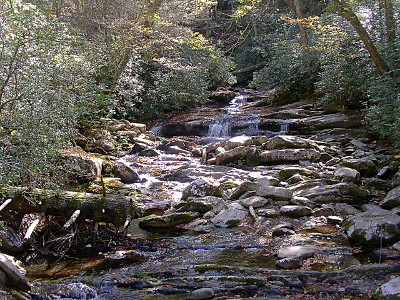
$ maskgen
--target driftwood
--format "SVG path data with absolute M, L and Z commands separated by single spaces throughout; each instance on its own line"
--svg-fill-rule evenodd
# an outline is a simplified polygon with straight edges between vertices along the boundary
M 73 214 L 80 209 L 79 219 L 89 219 L 98 222 L 102 222 L 111 223 L 117 226 L 123 225 L 128 216 L 134 216 L 137 211 L 134 200 L 123 195 L 107 195 L 105 196 L 97 194 L 73 192 L 67 191 L 57 191 L 38 189 L 32 189 L 17 187 L 0 189 L 0 203 L 6 199 L 12 199 L 7 206 L 7 210 L 11 210 L 15 211 L 19 214 L 36 213 L 43 213 L 47 215 L 60 216 L 70 219 Z

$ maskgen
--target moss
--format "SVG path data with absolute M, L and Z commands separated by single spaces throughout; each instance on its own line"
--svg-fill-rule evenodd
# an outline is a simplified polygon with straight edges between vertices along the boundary
M 195 271 L 201 274 L 205 274 L 204 273 L 213 271 L 217 272 L 226 273 L 231 273 L 235 271 L 231 269 L 231 268 L 227 266 L 215 265 L 201 265 L 195 267 Z

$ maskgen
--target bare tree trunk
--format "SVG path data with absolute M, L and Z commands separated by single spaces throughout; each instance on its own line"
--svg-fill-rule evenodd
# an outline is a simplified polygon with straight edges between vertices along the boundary
M 298 24 L 300 31 L 300 37 L 302 45 L 302 46 L 306 50 L 309 45 L 309 41 L 306 29 L 302 22 L 302 21 L 305 17 L 305 16 L 303 12 L 303 6 L 301 0 L 285 0 L 285 2 L 288 6 L 295 14 L 298 19 Z
M 380 54 L 368 33 L 365 29 L 357 16 L 345 0 L 332 0 L 335 5 L 338 14 L 342 17 L 349 21 L 361 39 L 370 55 L 370 56 L 378 70 L 382 75 L 391 71 L 389 67 Z

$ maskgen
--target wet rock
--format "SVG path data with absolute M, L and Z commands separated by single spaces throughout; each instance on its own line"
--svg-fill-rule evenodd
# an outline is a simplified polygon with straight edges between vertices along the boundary
M 308 207 L 304 206 L 290 205 L 285 205 L 287 206 L 282 206 L 280 209 L 280 214 L 285 216 L 294 217 L 302 217 L 311 215 L 312 210 Z
M 7 278 L 8 285 L 14 288 L 22 290 L 30 290 L 31 287 L 29 283 L 25 277 L 26 271 L 22 268 L 15 262 L 13 257 L 11 256 L 0 253 L 0 269 L 6 274 Z
M 317 205 L 315 203 L 307 198 L 303 197 L 302 197 L 295 196 L 290 199 L 290 203 L 293 204 L 301 206 L 306 206 L 312 208 L 313 208 Z
M 336 179 L 345 182 L 350 182 L 357 183 L 359 182 L 361 177 L 360 172 L 354 169 L 346 167 L 339 167 L 335 170 L 334 177 Z
M 312 215 L 315 216 L 330 216 L 334 214 L 334 209 L 331 207 L 320 207 L 322 208 L 318 208 L 312 211 Z
M 200 233 L 209 233 L 215 230 L 215 226 L 210 222 L 204 219 L 198 219 L 200 220 L 195 220 L 192 222 L 191 222 L 183 227 L 185 229 L 194 231 Z
M 141 151 L 137 154 L 140 156 L 149 157 L 155 157 L 160 155 L 160 152 L 156 151 L 158 150 L 152 149 L 146 149 Z
M 275 237 L 283 236 L 288 235 L 294 235 L 295 233 L 295 231 L 291 229 L 283 227 L 277 227 L 279 228 L 275 228 L 272 232 L 272 236 Z
M 358 204 L 362 204 L 368 202 L 368 192 L 359 188 L 355 184 L 351 183 L 338 183 L 340 184 L 328 185 L 323 185 L 314 187 L 297 192 L 296 195 L 297 196 L 305 197 L 317 203 L 339 203 Z
M 293 191 L 287 188 L 270 186 L 260 186 L 262 187 L 258 187 L 256 191 L 256 195 L 258 196 L 280 200 L 287 200 L 293 197 Z
M 190 154 L 191 152 L 187 150 L 181 149 L 180 147 L 176 146 L 170 146 L 166 151 L 167 154 L 177 154 L 175 155 L 182 154 Z
M 140 152 L 148 148 L 148 146 L 144 144 L 140 143 L 134 143 L 129 152 L 130 155 L 139 153 Z
M 390 191 L 389 192 L 380 204 L 381 207 L 387 209 L 392 209 L 392 208 L 400 206 L 400 185 L 399 187 L 395 188 Z
M 362 126 L 362 114 L 357 115 L 349 116 L 339 113 L 333 114 L 305 118 L 293 123 L 292 126 L 294 130 L 298 130 L 301 133 L 308 133 L 311 131 L 318 131 L 326 129 L 343 128 L 357 128 Z
M 216 163 L 217 165 L 233 163 L 239 162 L 237 161 L 246 157 L 249 150 L 247 147 L 240 146 L 231 150 L 220 153 L 216 155 L 215 160 L 216 158 Z
M 366 158 L 362 158 L 358 159 L 354 158 L 346 158 L 342 159 L 341 164 L 345 166 L 356 170 L 360 172 L 361 176 L 366 177 L 375 176 L 378 172 L 378 168 L 374 161 L 370 159 Z
M 396 277 L 377 288 L 373 295 L 372 299 L 387 300 L 396 299 L 400 299 L 400 277 Z
M 10 227 L 6 225 L 0 225 L 0 249 L 7 252 L 16 253 L 21 252 L 23 249 L 23 244 L 20 238 L 14 230 Z
M 290 148 L 292 149 L 307 148 L 311 147 L 309 141 L 300 137 L 287 135 L 280 135 L 272 138 L 268 141 L 264 147 L 264 149 L 268 150 L 281 149 L 286 149 Z
M 276 262 L 276 266 L 283 269 L 297 269 L 301 267 L 303 265 L 302 260 L 300 257 L 288 257 L 286 258 L 281 259 L 277 261 Z
M 294 162 L 302 160 L 315 160 L 321 158 L 321 153 L 313 149 L 283 149 L 281 150 L 271 150 L 263 151 L 259 153 L 257 159 L 260 164 L 277 163 L 279 162 L 283 163 L 290 162 Z
M 182 199 L 182 200 L 186 200 L 190 197 L 194 197 L 215 196 L 221 196 L 221 192 L 219 189 L 219 184 L 216 182 L 209 179 L 203 178 L 199 178 L 194 181 L 188 186 L 183 190 Z
M 301 175 L 306 176 L 312 178 L 318 178 L 320 177 L 318 173 L 314 171 L 310 170 L 306 168 L 298 167 L 286 167 L 288 168 L 283 168 L 283 169 L 279 171 L 279 178 L 282 180 L 286 180 L 291 177 L 297 174 L 297 175 Z
M 380 179 L 386 180 L 392 178 L 396 173 L 398 168 L 389 165 L 384 167 L 378 172 L 377 177 Z
M 219 212 L 223 209 L 227 207 L 226 206 L 222 198 L 210 196 L 205 196 L 207 197 L 197 198 L 192 198 L 194 197 L 189 198 L 186 202 L 181 203 L 176 206 L 177 212 L 190 212 L 188 211 L 197 212 L 203 214 L 204 214 L 209 211 L 218 212 Z
M 128 184 L 132 183 L 137 182 L 140 180 L 139 176 L 136 171 L 135 171 L 126 163 L 122 161 L 116 161 L 114 165 L 113 170 L 114 176 L 120 178 L 123 183 Z
M 187 299 L 190 300 L 197 300 L 210 299 L 214 297 L 215 295 L 215 291 L 211 288 L 199 288 L 201 289 L 194 290 L 191 294 Z
M 179 212 L 161 216 L 153 215 L 147 217 L 143 219 L 138 223 L 141 228 L 166 228 L 171 227 L 182 224 L 187 223 L 199 217 L 201 214 L 194 212 Z
M 280 249 L 279 248 L 278 255 L 277 253 L 278 258 L 284 258 L 293 257 L 308 258 L 314 256 L 316 250 L 312 247 L 300 246 L 290 246 L 288 247 L 284 247 Z
M 328 224 L 339 225 L 341 225 L 343 222 L 343 218 L 342 218 L 338 216 L 328 216 L 327 219 Z
M 235 208 L 230 208 L 223 210 L 217 215 L 213 218 L 212 217 L 211 221 L 216 227 L 227 228 L 236 226 L 248 216 L 248 212 L 244 210 L 242 210 Z
M 92 288 L 86 285 L 81 283 L 59 284 L 48 284 L 44 283 L 42 284 L 35 284 L 31 292 L 34 296 L 41 297 L 38 299 L 83 299 L 87 300 L 92 299 L 96 299 L 98 296 L 97 292 Z
M 257 208 L 265 206 L 269 202 L 266 198 L 258 196 L 254 196 L 247 198 L 243 199 L 240 201 L 243 206 L 248 207 L 252 206 L 253 208 Z
M 394 243 L 400 239 L 400 216 L 397 215 L 389 211 L 377 207 L 364 212 L 346 218 L 342 226 L 344 227 L 349 238 L 361 243 L 378 246 L 382 244 Z

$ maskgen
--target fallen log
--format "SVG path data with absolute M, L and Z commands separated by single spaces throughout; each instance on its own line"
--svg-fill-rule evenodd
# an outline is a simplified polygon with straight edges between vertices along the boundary
M 264 62 L 259 64 L 251 66 L 238 70 L 232 72 L 232 75 L 239 75 L 249 73 L 260 70 L 262 68 L 267 64 Z
M 128 216 L 134 216 L 137 211 L 136 202 L 132 198 L 122 195 L 108 195 L 104 196 L 99 194 L 84 193 L 67 191 L 58 191 L 17 187 L 0 188 L 0 201 L 7 199 L 13 199 L 7 206 L 7 210 L 11 210 L 15 211 L 19 214 L 36 213 L 45 213 L 46 215 L 61 216 L 68 219 L 78 210 L 80 209 L 79 220 L 88 219 L 98 222 L 102 222 L 111 223 L 117 226 L 123 225 Z

